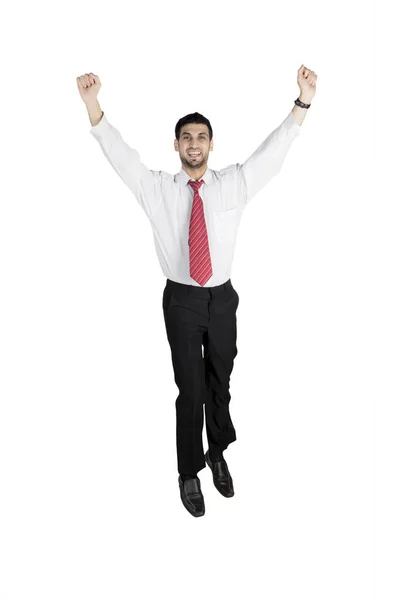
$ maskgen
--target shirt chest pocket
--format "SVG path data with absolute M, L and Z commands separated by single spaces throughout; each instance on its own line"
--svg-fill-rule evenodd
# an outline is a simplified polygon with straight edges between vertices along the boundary
M 224 210 L 219 210 L 213 211 L 213 217 L 215 229 L 218 241 L 222 243 L 227 242 L 233 241 L 235 236 L 236 229 L 237 223 L 237 217 L 238 209 L 235 207 L 230 209 Z

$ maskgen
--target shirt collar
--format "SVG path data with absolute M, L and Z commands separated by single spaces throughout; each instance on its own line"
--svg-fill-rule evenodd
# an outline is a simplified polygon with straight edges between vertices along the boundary
M 194 179 L 184 170 L 182 166 L 179 173 L 179 176 L 184 184 L 187 185 L 188 181 Z M 210 184 L 212 180 L 212 175 L 211 171 L 208 167 L 201 178 L 202 179 L 203 179 L 205 184 Z

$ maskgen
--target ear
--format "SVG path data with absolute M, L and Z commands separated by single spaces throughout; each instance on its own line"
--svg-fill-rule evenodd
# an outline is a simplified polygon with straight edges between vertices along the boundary
M 213 148 L 213 144 L 214 140 L 212 139 L 210 143 L 210 149 L 212 152 Z
M 174 143 L 174 145 L 175 151 L 179 151 L 179 148 L 177 140 L 175 138 Z

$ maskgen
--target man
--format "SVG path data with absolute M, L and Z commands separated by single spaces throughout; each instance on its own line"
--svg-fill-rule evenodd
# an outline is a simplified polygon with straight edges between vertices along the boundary
M 101 86 L 100 78 L 91 73 L 77 77 L 78 89 L 87 108 L 92 128 L 90 132 L 99 143 L 108 161 L 135 196 L 151 222 L 157 252 L 162 270 L 167 279 L 163 295 L 163 310 L 167 335 L 170 346 L 175 379 L 179 392 L 176 402 L 176 436 L 180 494 L 183 505 L 195 517 L 204 515 L 205 507 L 198 474 L 207 464 L 211 469 L 215 487 L 225 498 L 234 496 L 233 481 L 222 452 L 237 438 L 229 411 L 229 385 L 234 359 L 237 354 L 236 339 L 236 314 L 239 298 L 230 278 L 236 235 L 242 212 L 251 199 L 279 172 L 293 139 L 297 136 L 316 90 L 317 75 L 302 64 L 297 73 L 300 94 L 292 110 L 279 127 L 272 132 L 243 164 L 236 163 L 218 171 L 208 168 L 209 152 L 213 150 L 213 132 L 209 120 L 197 112 L 182 117 L 176 124 L 174 145 L 182 164 L 179 174 L 149 170 L 140 160 L 139 153 L 125 142 L 118 130 L 110 125 L 96 98 Z M 204 456 L 202 441 L 204 403 L 209 448 Z

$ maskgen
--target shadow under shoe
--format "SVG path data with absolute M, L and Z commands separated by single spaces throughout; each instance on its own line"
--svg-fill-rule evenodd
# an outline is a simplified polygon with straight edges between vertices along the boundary
M 203 516 L 205 513 L 205 506 L 199 478 L 192 478 L 182 481 L 180 474 L 178 479 L 180 490 L 180 496 L 183 504 L 193 517 Z
M 232 478 L 229 471 L 228 466 L 225 460 L 214 462 L 216 463 L 211 462 L 209 455 L 209 451 L 208 449 L 205 455 L 205 460 L 207 464 L 210 468 L 212 472 L 213 476 L 213 481 L 216 488 L 224 497 L 231 497 L 234 495 L 234 491 Z

